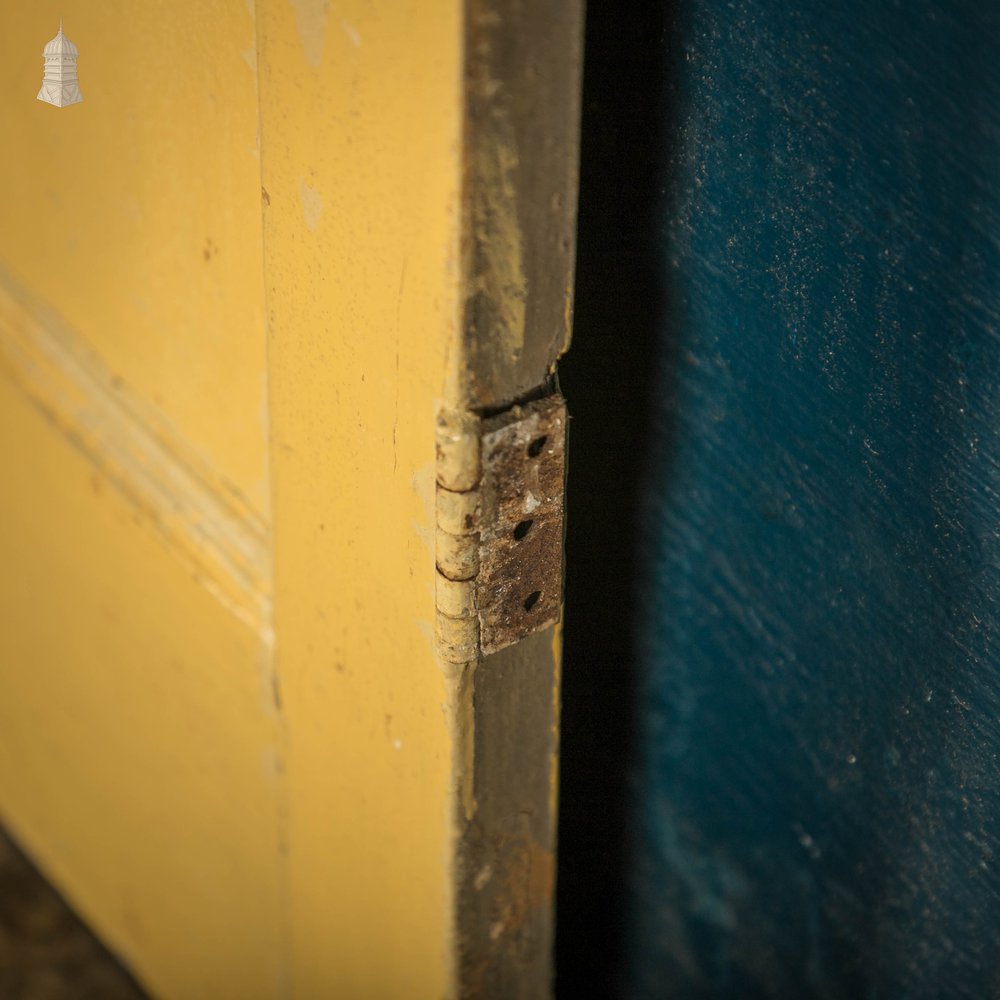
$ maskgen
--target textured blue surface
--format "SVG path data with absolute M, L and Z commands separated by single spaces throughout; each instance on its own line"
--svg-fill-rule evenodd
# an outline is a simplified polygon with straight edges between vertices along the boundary
M 657 381 L 653 469 L 647 482 L 640 645 L 640 767 L 630 905 L 630 992 L 637 997 L 987 997 L 1000 995 L 1000 343 L 1000 6 L 995 1 L 875 3 L 682 0 L 662 41 L 672 125 L 660 138 L 659 273 L 666 303 Z

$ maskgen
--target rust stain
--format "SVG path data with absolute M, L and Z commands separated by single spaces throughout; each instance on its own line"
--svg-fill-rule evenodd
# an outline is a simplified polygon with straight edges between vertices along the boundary
M 549 905 L 553 895 L 555 879 L 555 865 L 553 852 L 544 848 L 533 840 L 520 840 L 512 851 L 512 856 L 504 874 L 504 885 L 500 896 L 505 899 L 504 911 L 507 917 L 506 926 L 508 931 L 517 930 L 522 926 L 530 909 Z
M 516 407 L 484 423 L 482 442 L 482 517 L 476 601 L 480 620 L 481 648 L 488 655 L 557 622 L 562 604 L 562 558 L 566 408 L 561 396 L 553 395 L 522 407 Z
M 555 887 L 555 858 L 553 852 L 529 837 L 512 835 L 495 838 L 488 849 L 488 859 L 482 860 L 471 883 L 476 894 L 485 897 L 484 928 L 488 946 L 463 954 L 463 966 L 461 996 L 468 999 L 489 995 L 491 973 L 497 956 L 503 952 L 520 953 L 534 935 L 532 926 L 538 914 L 550 911 Z

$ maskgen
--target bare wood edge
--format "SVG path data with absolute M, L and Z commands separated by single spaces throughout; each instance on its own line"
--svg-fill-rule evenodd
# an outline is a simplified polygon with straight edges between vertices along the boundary
M 570 346 L 582 64 L 583 2 L 575 0 L 522 4 L 512 0 L 465 0 L 465 113 L 462 241 L 464 297 L 460 341 L 450 357 L 445 390 L 450 420 L 475 424 L 519 402 L 548 394 L 559 356 Z M 455 710 L 457 991 L 462 998 L 544 998 L 552 993 L 560 660 L 558 623 L 488 656 L 481 655 L 478 633 L 457 636 L 445 663 Z M 439 454 L 438 471 L 460 491 L 479 481 L 471 451 L 454 469 Z
M 451 360 L 445 396 L 453 407 L 479 411 L 501 409 L 530 396 L 553 374 L 557 359 L 569 347 L 572 313 L 583 36 L 583 0 L 545 0 L 533 4 L 509 0 L 465 0 L 465 98 L 461 254 L 464 285 L 460 342 Z
M 93 465 L 95 471 L 120 493 L 194 577 L 231 614 L 253 630 L 269 648 L 272 644 L 269 525 L 234 488 L 212 473 L 210 464 L 155 411 L 136 396 L 53 308 L 34 299 L 0 263 L 0 374 L 28 399 L 39 414 Z
M 468 742 L 467 759 L 470 770 L 463 783 L 457 872 L 460 996 L 472 998 L 542 998 L 552 994 L 554 919 L 559 656 L 555 625 L 471 665 L 466 675 L 464 732 Z

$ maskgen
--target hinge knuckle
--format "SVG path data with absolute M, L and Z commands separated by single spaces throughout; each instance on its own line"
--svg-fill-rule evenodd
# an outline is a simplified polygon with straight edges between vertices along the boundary
M 438 609 L 436 620 L 436 632 L 440 656 L 446 661 L 452 663 L 464 663 L 477 660 L 479 656 L 479 623 L 476 615 L 469 618 L 451 618 Z
M 436 561 L 439 572 L 449 579 L 466 581 L 474 578 L 479 572 L 479 535 L 457 535 L 438 529 L 436 536 Z
M 478 485 L 481 468 L 479 442 L 481 420 L 476 414 L 459 410 L 442 410 L 438 417 L 436 440 L 436 474 L 438 484 L 447 490 L 456 491 L 465 491 L 473 489 Z
M 436 579 L 436 587 L 437 609 L 439 613 L 444 615 L 451 619 L 470 619 L 476 615 L 475 594 L 475 582 L 471 580 L 452 580 L 438 572 Z
M 481 496 L 477 489 L 460 492 L 450 491 L 439 484 L 437 490 L 436 507 L 437 527 L 441 530 L 453 535 L 472 535 L 478 531 L 481 506 Z

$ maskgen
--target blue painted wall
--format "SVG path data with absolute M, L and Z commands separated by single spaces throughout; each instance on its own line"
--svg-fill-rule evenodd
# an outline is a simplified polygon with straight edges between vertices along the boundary
M 628 961 L 630 994 L 639 997 L 986 997 L 1000 995 L 1000 335 L 1000 5 L 973 0 L 843 3 L 768 0 L 682 0 L 663 21 L 660 100 L 673 118 L 648 150 L 662 183 L 654 205 L 656 272 L 662 298 L 654 364 L 651 461 L 646 475 L 638 611 L 638 789 L 632 802 Z

